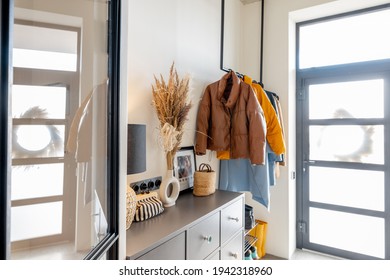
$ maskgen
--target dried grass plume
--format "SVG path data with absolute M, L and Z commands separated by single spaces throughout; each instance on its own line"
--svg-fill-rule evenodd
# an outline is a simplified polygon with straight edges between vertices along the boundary
M 160 73 L 160 79 L 154 76 L 155 83 L 152 87 L 153 98 L 152 103 L 156 111 L 156 113 L 160 123 L 160 135 L 163 148 L 166 153 L 168 169 L 173 169 L 173 159 L 180 146 L 184 132 L 184 125 L 187 120 L 188 114 L 192 106 L 192 104 L 189 98 L 189 75 L 182 79 L 181 80 L 172 62 L 168 82 L 166 82 Z

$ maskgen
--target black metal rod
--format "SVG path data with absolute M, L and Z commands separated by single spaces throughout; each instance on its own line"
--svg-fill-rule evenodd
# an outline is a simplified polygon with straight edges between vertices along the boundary
M 261 27 L 260 44 L 260 79 L 259 83 L 263 86 L 264 85 L 263 82 L 263 47 L 264 29 L 264 4 L 265 0 L 262 0 L 261 7 Z
M 220 69 L 226 72 L 229 72 L 229 69 L 224 68 L 223 62 L 224 54 L 223 56 L 224 50 L 224 27 L 225 9 L 225 0 L 221 0 L 221 31 L 220 48 Z
M 224 30 L 225 8 L 225 0 L 221 0 L 221 29 L 220 50 L 220 69 L 226 72 L 232 71 L 229 69 L 225 68 L 223 64 L 224 56 Z M 260 78 L 259 83 L 263 88 L 263 83 L 262 79 L 263 73 L 263 54 L 264 22 L 264 4 L 265 0 L 262 0 L 261 7 L 261 13 L 260 44 Z

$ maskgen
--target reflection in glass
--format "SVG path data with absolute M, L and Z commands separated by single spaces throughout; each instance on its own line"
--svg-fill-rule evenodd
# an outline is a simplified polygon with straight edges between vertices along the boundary
M 332 247 L 380 258 L 385 258 L 385 223 L 383 218 L 372 217 L 315 208 L 309 208 L 310 228 L 310 242 Z
M 15 158 L 38 157 L 60 157 L 64 155 L 64 125 L 13 125 L 13 132 L 12 157 Z
M 68 71 L 77 71 L 77 32 L 69 30 L 36 26 L 25 24 L 14 24 L 14 31 L 13 67 L 37 69 L 55 70 Z
M 310 185 L 310 201 L 360 208 L 379 211 L 384 211 L 384 172 L 380 171 L 359 170 L 349 169 L 330 168 L 311 166 L 310 169 L 309 187 Z
M 384 83 L 383 79 L 377 79 L 375 80 L 369 80 L 346 82 L 321 84 L 309 85 L 309 119 L 329 119 L 352 118 L 384 118 Z
M 317 160 L 356 162 L 382 164 L 384 163 L 384 129 L 383 125 L 362 126 L 360 125 L 339 125 L 317 126 L 314 125 L 309 127 L 310 147 L 310 159 Z
M 19 49 L 14 49 L 13 52 L 14 59 L 14 63 L 15 67 L 31 68 L 36 69 L 47 69 L 54 70 L 71 71 L 75 71 L 77 66 L 77 55 L 74 54 L 60 53 L 44 51 L 31 50 Z
M 40 197 L 46 197 L 62 195 L 63 193 L 64 167 L 64 163 L 59 163 L 55 164 L 42 164 L 30 165 L 12 166 L 12 184 L 11 199 L 14 200 L 26 199 Z
M 13 207 L 11 209 L 11 221 L 19 221 L 11 223 L 11 241 L 16 241 L 58 234 L 62 233 L 62 202 L 52 202 L 50 203 L 34 204 L 25 206 Z
M 91 0 L 51 1 L 15 0 L 13 40 L 13 74 L 14 79 L 12 105 L 13 122 L 11 202 L 11 259 L 82 259 L 105 238 L 109 230 L 107 194 L 109 189 L 107 140 L 110 136 L 107 129 L 108 87 L 107 19 L 109 1 Z
M 65 119 L 66 108 L 64 105 L 66 101 L 66 87 L 62 86 L 43 86 L 21 85 L 13 85 L 12 90 L 12 110 L 13 118 L 32 118 L 36 119 L 40 118 L 49 119 L 47 118 L 56 119 Z M 35 112 L 31 111 L 35 108 Z

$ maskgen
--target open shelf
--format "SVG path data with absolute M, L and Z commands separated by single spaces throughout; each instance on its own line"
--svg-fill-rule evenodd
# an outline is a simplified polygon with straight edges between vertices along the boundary
M 254 225 L 251 229 L 246 229 L 245 232 L 244 250 L 244 253 L 246 253 L 249 249 L 258 239 L 255 237 L 249 234 L 248 233 L 258 225 L 258 224 L 257 220 Z
M 248 251 L 251 246 L 258 240 L 257 238 L 251 235 L 247 235 L 245 236 L 244 249 L 244 253 Z

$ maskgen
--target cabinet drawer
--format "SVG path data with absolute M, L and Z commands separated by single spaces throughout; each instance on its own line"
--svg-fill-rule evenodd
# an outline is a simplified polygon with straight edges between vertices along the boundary
M 221 249 L 221 260 L 242 260 L 243 258 L 243 242 L 244 240 L 243 231 L 240 231 L 236 236 Z
M 219 250 L 217 251 L 211 255 L 207 257 L 207 260 L 220 260 L 220 252 Z
M 219 225 L 220 221 L 219 216 L 219 211 L 189 229 L 187 233 L 187 259 L 193 260 L 197 260 L 204 259 L 219 247 L 220 240 L 219 239 Z
M 138 260 L 185 260 L 185 233 L 183 232 L 178 235 L 159 246 L 138 258 Z
M 243 200 L 241 199 L 237 201 L 228 206 L 221 211 L 221 245 L 225 242 L 230 238 L 239 230 L 244 226 L 243 221 Z

